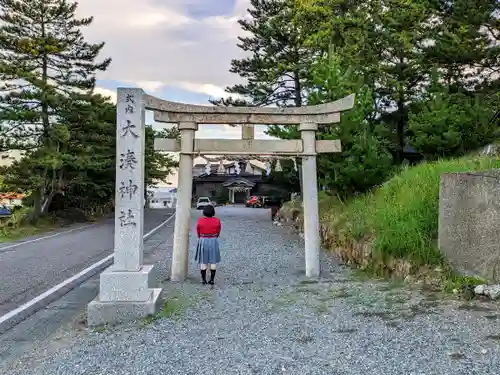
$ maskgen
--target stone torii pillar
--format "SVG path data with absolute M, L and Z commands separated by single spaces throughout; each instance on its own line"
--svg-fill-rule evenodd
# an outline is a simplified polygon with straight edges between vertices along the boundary
M 317 153 L 341 152 L 340 140 L 316 140 L 315 135 L 319 124 L 329 125 L 340 122 L 340 112 L 350 109 L 354 106 L 354 94 L 335 102 L 315 106 L 286 108 L 234 107 L 217 107 L 183 104 L 161 100 L 145 94 L 146 108 L 153 110 L 155 114 L 155 121 L 159 122 L 183 124 L 187 123 L 198 124 L 239 124 L 245 126 L 242 135 L 244 139 L 194 139 L 193 148 L 188 150 L 184 140 L 178 141 L 174 139 L 155 139 L 155 149 L 170 152 L 179 152 L 183 155 L 205 154 L 210 155 L 247 155 L 294 156 L 303 158 L 303 188 L 305 255 L 305 272 L 307 277 L 318 277 L 320 273 L 320 244 L 317 190 L 316 157 Z M 182 215 L 176 217 L 175 226 L 175 233 L 179 233 L 174 249 L 172 268 L 172 279 L 181 280 L 187 276 L 186 260 L 190 243 L 183 238 L 190 225 L 190 215 L 191 197 L 185 184 L 192 185 L 188 180 L 191 172 L 183 170 L 178 173 L 184 177 L 180 180 L 178 189 L 184 192 L 178 196 L 177 208 Z M 298 125 L 302 135 L 300 140 L 255 140 L 250 126 L 255 124 Z M 186 162 L 179 168 L 186 169 L 193 167 Z
M 303 142 L 303 148 L 305 155 L 302 159 L 302 185 L 303 195 L 302 199 L 303 205 L 304 228 L 306 274 L 312 275 L 316 276 L 320 274 L 320 251 L 321 243 L 320 238 L 319 215 L 318 199 L 317 176 L 316 149 L 316 132 L 319 126 L 315 123 L 301 123 L 298 129 L 301 134 L 301 138 Z
M 174 237 L 172 261 L 171 281 L 182 281 L 186 277 L 188 268 L 188 252 L 183 250 L 189 247 L 190 215 L 191 211 L 193 168 L 193 157 L 195 133 L 198 127 L 197 122 L 179 122 L 179 127 L 181 139 L 179 163 L 177 198 L 176 211 L 176 222 L 188 224 L 184 225 L 175 225 L 174 230 Z M 189 204 L 185 203 L 189 201 Z

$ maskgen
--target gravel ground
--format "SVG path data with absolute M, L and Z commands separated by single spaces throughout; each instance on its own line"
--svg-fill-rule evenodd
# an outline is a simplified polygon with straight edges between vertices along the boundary
M 190 263 L 190 279 L 184 284 L 165 283 L 167 301 L 165 309 L 157 318 L 111 328 L 89 330 L 73 325 L 65 328 L 37 351 L 0 370 L 1 374 L 107 374 L 163 374 L 357 374 L 368 373 L 390 375 L 395 374 L 484 375 L 500 373 L 500 308 L 491 303 L 445 300 L 435 294 L 412 291 L 402 285 L 364 280 L 325 257 L 322 278 L 316 282 L 309 281 L 304 277 L 303 242 L 286 228 L 272 226 L 268 210 L 225 207 L 216 210 L 223 223 L 223 234 L 221 240 L 223 261 L 217 274 L 215 287 L 202 286 L 193 259 L 194 236 L 192 240 Z M 166 255 L 157 261 L 166 268 L 170 260 Z M 172 246 L 167 241 L 164 245 L 165 255 Z

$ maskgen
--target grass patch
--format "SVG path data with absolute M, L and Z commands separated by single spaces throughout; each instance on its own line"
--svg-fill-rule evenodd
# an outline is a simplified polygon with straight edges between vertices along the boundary
M 13 213 L 11 217 L 2 219 L 0 222 L 0 243 L 14 241 L 25 237 L 34 235 L 57 229 L 61 227 L 61 223 L 53 216 L 49 216 L 40 218 L 35 225 L 27 224 L 23 219 L 29 211 L 29 208 L 23 208 Z
M 357 312 L 352 315 L 357 316 L 361 316 L 366 318 L 370 318 L 375 317 L 380 318 L 383 320 L 392 320 L 393 318 L 392 314 L 393 315 L 391 311 L 379 311 L 373 310 L 375 311 L 365 311 Z
M 374 233 L 373 254 L 378 259 L 391 258 L 408 258 L 419 265 L 440 265 L 444 261 L 436 246 L 438 227 L 439 191 L 440 175 L 444 173 L 472 171 L 481 171 L 500 168 L 500 160 L 484 157 L 478 157 L 436 161 L 432 163 L 425 163 L 412 168 L 407 168 L 372 193 L 363 196 L 354 200 L 344 208 L 340 219 L 350 224 L 346 227 L 352 239 L 359 239 L 367 235 Z
M 451 272 L 447 274 L 447 279 L 444 286 L 444 291 L 448 292 L 452 292 L 453 290 L 457 290 L 463 292 L 466 290 L 473 290 L 477 286 L 482 284 L 486 284 L 486 281 L 480 278 L 468 276 L 457 275 Z
M 344 288 L 340 288 L 342 289 L 335 289 L 331 291 L 331 298 L 343 299 L 344 298 L 348 298 L 352 295 Z
M 319 197 L 320 217 L 322 225 L 322 235 L 325 246 L 338 253 L 344 262 L 365 270 L 368 274 L 386 277 L 417 273 L 423 266 L 442 267 L 447 263 L 437 246 L 440 175 L 444 173 L 485 171 L 500 168 L 500 160 L 482 156 L 474 157 L 470 156 L 458 159 L 441 160 L 403 169 L 391 179 L 371 192 L 344 203 L 332 195 L 321 193 Z M 448 288 L 459 289 L 464 285 L 477 285 L 476 281 L 453 278 Z M 452 275 L 443 275 L 444 279 Z
M 390 291 L 401 290 L 405 285 L 404 281 L 400 280 L 393 280 L 383 284 L 379 287 L 378 286 L 378 290 L 383 292 L 386 291 Z
M 316 312 L 319 314 L 325 314 L 329 312 L 330 311 L 329 307 L 326 304 L 322 303 L 315 306 Z
M 173 296 L 165 301 L 163 305 L 162 309 L 155 314 L 147 317 L 143 319 L 143 324 L 146 325 L 152 323 L 157 320 L 165 318 L 174 319 L 179 319 L 183 317 L 186 309 L 190 307 L 194 304 L 194 300 L 187 299 L 183 297 L 179 296 Z
M 27 218 L 32 210 L 32 207 L 23 207 L 15 210 L 9 218 L 0 218 L 0 242 L 7 242 L 17 240 L 25 237 L 39 234 L 66 227 L 73 224 L 95 222 L 109 215 L 112 211 L 112 204 L 106 204 L 101 206 L 89 207 L 84 210 L 77 208 L 71 208 L 60 210 L 56 212 L 52 212 L 39 218 L 35 224 L 28 222 Z

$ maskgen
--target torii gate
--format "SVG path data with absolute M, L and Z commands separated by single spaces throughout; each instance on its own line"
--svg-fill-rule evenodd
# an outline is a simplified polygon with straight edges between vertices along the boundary
M 161 289 L 156 287 L 154 267 L 143 263 L 145 110 L 153 110 L 155 122 L 177 123 L 181 134 L 180 141 L 173 139 L 155 139 L 155 150 L 180 153 L 173 254 L 171 272 L 171 281 L 182 281 L 187 277 L 188 263 L 189 235 L 191 216 L 193 158 L 197 155 L 237 155 L 294 156 L 302 158 L 302 173 L 306 277 L 318 277 L 320 273 L 320 245 L 316 157 L 317 153 L 333 153 L 341 151 L 340 140 L 316 140 L 315 135 L 319 124 L 328 125 L 340 122 L 340 112 L 351 109 L 354 105 L 354 94 L 335 102 L 313 106 L 288 108 L 226 107 L 191 105 L 167 101 L 153 97 L 136 88 L 118 88 L 117 101 L 117 155 L 114 265 L 100 275 L 100 295 L 88 305 L 88 325 L 93 326 L 143 317 L 155 313 L 161 300 Z M 254 140 L 252 126 L 258 124 L 299 125 L 301 140 Z M 195 139 L 199 124 L 244 124 L 244 139 Z

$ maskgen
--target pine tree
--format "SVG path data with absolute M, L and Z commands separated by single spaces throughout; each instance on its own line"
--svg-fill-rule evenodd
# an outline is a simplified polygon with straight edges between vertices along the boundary
M 428 159 L 432 160 L 441 157 L 458 157 L 477 150 L 491 143 L 500 137 L 500 132 L 497 124 L 492 120 L 500 107 L 500 96 L 498 92 L 492 93 L 487 91 L 473 92 L 456 91 L 461 84 L 457 81 L 450 83 L 447 69 L 441 74 L 435 72 L 431 85 L 421 100 L 409 116 L 408 135 L 413 147 Z
M 62 187 L 64 194 L 66 207 L 76 207 L 83 209 L 103 205 L 114 199 L 115 185 L 116 130 L 116 106 L 105 98 L 99 95 L 83 95 L 80 101 L 75 96 L 71 106 L 61 113 L 61 122 L 68 133 L 67 139 L 61 143 L 60 153 L 64 172 L 64 180 Z
M 146 162 L 145 171 L 145 182 L 146 186 L 153 186 L 158 182 L 164 182 L 171 173 L 173 168 L 178 167 L 178 162 L 174 160 L 171 154 L 154 150 L 154 138 L 171 138 L 180 139 L 180 133 L 177 127 L 173 127 L 168 129 L 164 129 L 160 131 L 155 131 L 152 126 L 146 126 L 146 146 L 145 144 L 146 151 L 145 158 Z
M 403 152 L 407 142 L 407 131 L 409 111 L 413 102 L 419 99 L 428 79 L 428 70 L 424 63 L 424 53 L 425 43 L 429 38 L 432 25 L 429 21 L 433 15 L 433 11 L 430 7 L 428 0 L 421 0 L 409 2 L 404 0 L 387 0 L 382 3 L 378 1 L 371 1 L 367 4 L 367 20 L 371 18 L 375 26 L 370 32 L 369 45 L 373 46 L 372 55 L 379 53 L 380 57 L 371 70 L 378 113 L 385 124 L 391 132 L 392 149 L 396 156 L 397 162 L 403 162 Z
M 452 1 L 435 1 L 431 2 L 436 15 L 432 36 L 433 43 L 426 48 L 426 63 L 433 67 L 437 67 L 450 94 L 465 89 L 469 91 L 489 84 L 492 80 L 499 79 L 490 73 L 500 70 L 500 23 L 499 19 L 500 5 L 499 0 L 454 0 Z
M 347 65 L 340 54 L 336 54 L 333 49 L 317 60 L 311 67 L 311 78 L 308 84 L 309 95 L 308 100 L 313 105 L 334 101 L 353 93 L 357 94 L 354 108 L 342 114 L 340 124 L 324 125 L 318 135 L 320 139 L 340 140 L 342 145 L 342 152 L 337 154 L 323 154 L 318 156 L 318 174 L 321 185 L 325 186 L 343 198 L 347 198 L 358 192 L 364 192 L 376 185 L 382 183 L 391 172 L 393 162 L 392 157 L 388 150 L 385 134 L 370 121 L 373 110 L 373 96 L 370 88 L 356 70 Z
M 62 190 L 65 179 L 64 151 L 70 138 L 68 124 L 63 117 L 72 111 L 83 101 L 90 102 L 96 79 L 95 74 L 106 69 L 110 63 L 110 59 L 96 61 L 105 43 L 90 44 L 85 41 L 80 29 L 91 24 L 92 18 L 77 19 L 75 15 L 77 4 L 63 0 L 0 0 L 0 79 L 2 83 L 0 101 L 0 136 L 4 148 L 15 148 L 29 150 L 32 156 L 37 158 L 37 166 L 32 170 L 38 174 L 33 180 L 32 191 L 35 204 L 35 217 L 41 213 L 46 212 L 54 195 Z
M 292 22 L 294 15 L 293 0 L 250 0 L 252 8 L 247 11 L 252 18 L 239 20 L 242 29 L 251 35 L 238 38 L 239 42 L 238 47 L 250 55 L 244 58 L 232 60 L 230 72 L 238 75 L 247 82 L 226 88 L 227 93 L 238 95 L 234 98 L 211 101 L 217 105 L 232 105 L 239 106 L 243 105 L 264 106 L 268 105 L 287 106 L 301 106 L 303 102 L 303 91 L 302 87 L 307 69 L 307 62 L 311 60 L 307 49 L 302 47 L 301 35 Z

